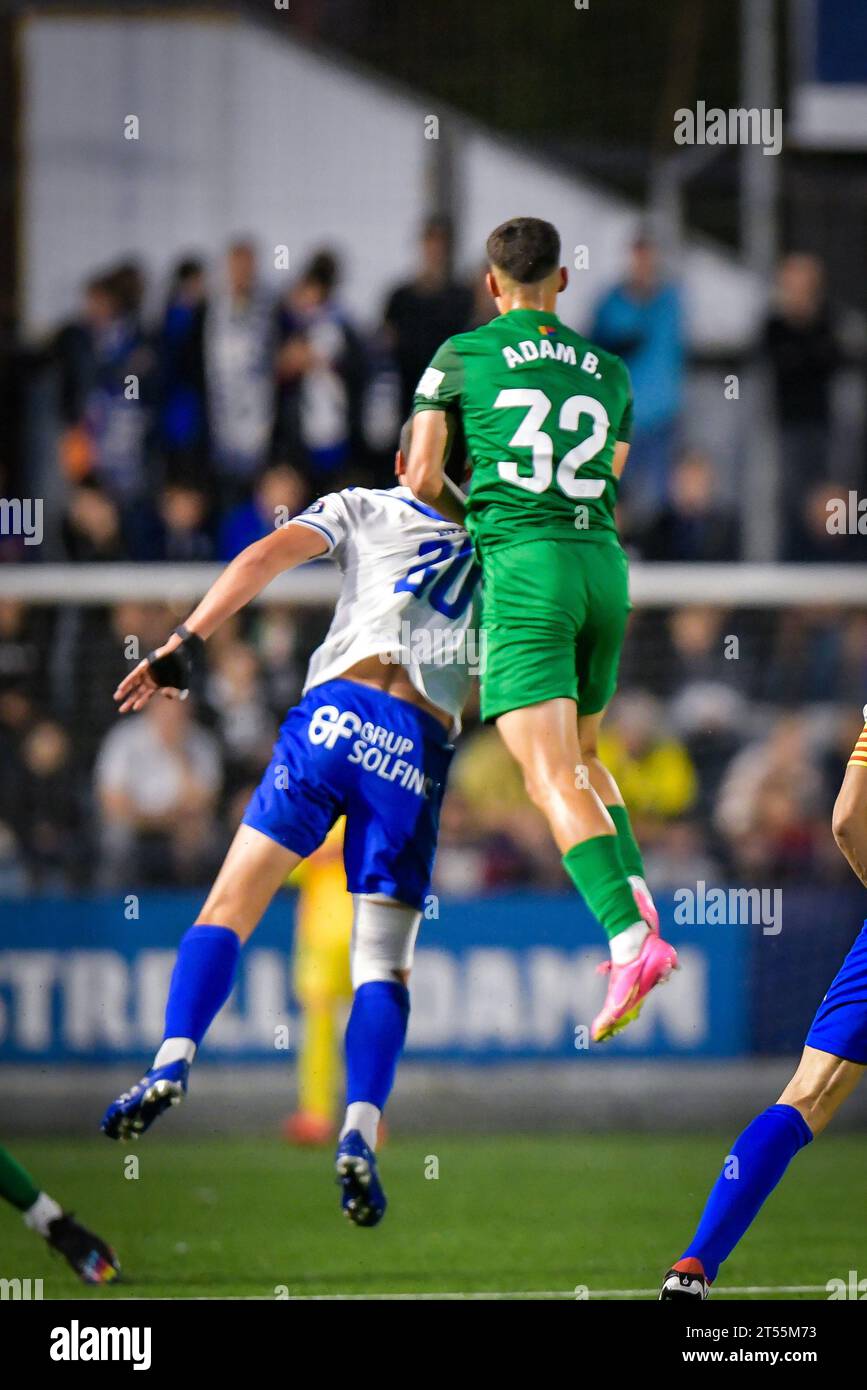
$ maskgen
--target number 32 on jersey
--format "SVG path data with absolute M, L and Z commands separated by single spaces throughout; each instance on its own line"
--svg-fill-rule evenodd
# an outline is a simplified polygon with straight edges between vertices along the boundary
M 494 408 L 524 408 L 527 413 L 509 443 L 511 447 L 530 448 L 533 472 L 528 475 L 519 474 L 516 460 L 505 460 L 498 463 L 499 475 L 506 481 L 535 494 L 543 493 L 550 485 L 554 476 L 554 450 L 552 438 L 541 428 L 552 409 L 552 403 L 543 391 L 537 389 L 509 388 L 500 391 L 494 403 Z M 574 395 L 563 401 L 558 420 L 559 431 L 576 432 L 582 415 L 592 419 L 592 431 L 588 437 L 565 454 L 557 466 L 556 485 L 570 499 L 593 499 L 601 497 L 606 488 L 606 479 L 582 479 L 577 476 L 581 467 L 595 457 L 606 444 L 610 423 L 608 413 L 598 399 L 585 395 Z

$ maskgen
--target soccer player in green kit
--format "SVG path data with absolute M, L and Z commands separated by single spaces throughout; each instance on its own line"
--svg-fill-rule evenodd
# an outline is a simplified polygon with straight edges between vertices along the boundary
M 569 277 L 560 263 L 560 236 L 551 224 L 536 218 L 515 218 L 497 227 L 488 239 L 488 286 L 500 314 L 488 324 L 446 340 L 422 376 L 414 400 L 414 428 L 406 481 L 420 500 L 469 529 L 482 567 L 487 655 L 482 680 L 482 716 L 496 725 L 523 772 L 528 794 L 547 818 L 567 872 L 606 931 L 611 953 L 607 998 L 590 1031 L 596 1042 L 611 1036 L 636 1018 L 649 991 L 677 967 L 676 951 L 659 936 L 658 916 L 644 878 L 641 855 L 616 783 L 595 753 L 600 723 L 614 689 L 629 607 L 627 561 L 615 529 L 614 506 L 629 447 L 632 410 L 631 385 L 624 361 L 587 341 L 558 320 L 554 306 Z M 473 469 L 466 499 L 444 474 L 446 461 L 457 424 L 463 431 Z
M 72 1214 L 65 1212 L 51 1196 L 37 1186 L 30 1175 L 4 1147 L 0 1145 L 0 1196 L 20 1211 L 27 1226 L 45 1239 L 49 1247 L 62 1255 L 82 1281 L 89 1284 L 107 1284 L 116 1279 L 120 1272 L 120 1265 L 114 1252 L 104 1241 L 77 1222 Z

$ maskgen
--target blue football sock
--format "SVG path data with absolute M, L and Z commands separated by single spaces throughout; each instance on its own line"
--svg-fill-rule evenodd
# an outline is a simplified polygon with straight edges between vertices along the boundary
M 197 925 L 188 930 L 181 941 L 172 975 L 166 1008 L 164 1038 L 189 1038 L 198 1046 L 214 1018 L 231 993 L 240 952 L 240 942 L 236 932 L 220 926 Z
M 720 1266 L 743 1236 L 763 1204 L 779 1182 L 795 1154 L 813 1138 L 812 1132 L 798 1110 L 788 1105 L 776 1104 L 757 1116 L 739 1136 L 710 1194 L 694 1238 L 681 1258 L 693 1257 L 701 1260 L 708 1281 L 715 1281 Z
M 393 1086 L 397 1063 L 404 1044 L 410 1009 L 408 988 L 399 982 L 372 981 L 363 984 L 356 990 L 345 1036 L 347 1072 L 347 1104 L 366 1101 L 382 1111 Z

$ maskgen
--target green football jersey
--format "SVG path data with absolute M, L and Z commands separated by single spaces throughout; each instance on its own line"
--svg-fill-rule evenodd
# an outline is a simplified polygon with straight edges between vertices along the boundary
M 453 336 L 440 347 L 420 380 L 414 398 L 413 413 L 435 408 L 459 414 L 472 464 L 466 523 L 479 552 L 529 539 L 590 539 L 618 544 L 614 513 L 618 484 L 611 467 L 616 441 L 629 441 L 632 423 L 632 387 L 625 363 L 572 331 L 555 314 L 533 309 L 515 309 L 474 330 Z

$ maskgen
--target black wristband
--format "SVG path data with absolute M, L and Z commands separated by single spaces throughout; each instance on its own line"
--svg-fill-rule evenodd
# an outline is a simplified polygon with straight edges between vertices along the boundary
M 174 634 L 181 637 L 181 643 L 175 650 L 162 656 L 158 656 L 152 651 L 147 658 L 152 678 L 158 686 L 176 688 L 184 691 L 188 689 L 194 666 L 194 659 L 204 647 L 204 640 L 197 634 L 189 632 L 183 624 L 174 630 Z
M 173 631 L 173 635 L 177 635 L 181 638 L 182 642 L 186 645 L 195 653 L 199 652 L 204 645 L 204 640 L 199 634 L 191 632 L 184 624 L 179 624 Z

